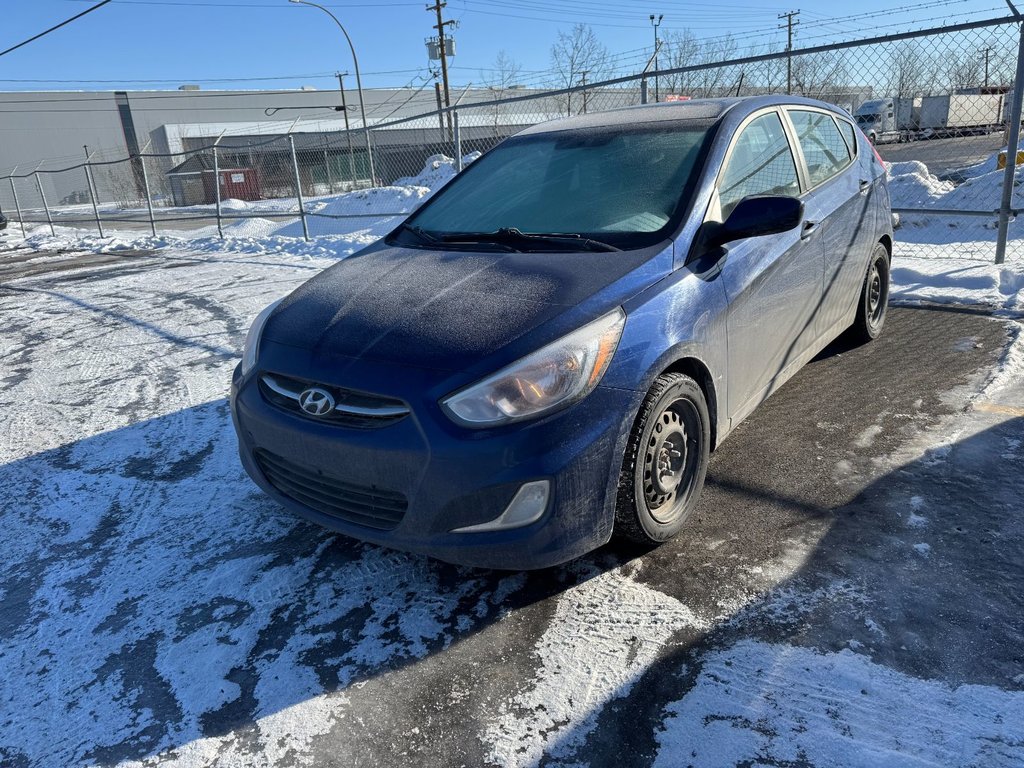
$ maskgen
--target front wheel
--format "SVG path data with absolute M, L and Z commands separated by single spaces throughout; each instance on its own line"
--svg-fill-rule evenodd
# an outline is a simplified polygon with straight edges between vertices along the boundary
M 695 507 L 705 480 L 710 448 L 710 422 L 706 400 L 698 384 L 690 377 L 678 372 L 659 376 L 645 397 L 628 442 L 620 478 L 616 512 L 615 535 L 621 539 L 644 544 L 665 542 L 680 530 Z
M 850 330 L 855 339 L 865 343 L 876 338 L 881 334 L 887 314 L 890 284 L 890 258 L 887 248 L 881 243 L 877 243 L 874 248 L 865 280 L 863 285 L 856 319 Z

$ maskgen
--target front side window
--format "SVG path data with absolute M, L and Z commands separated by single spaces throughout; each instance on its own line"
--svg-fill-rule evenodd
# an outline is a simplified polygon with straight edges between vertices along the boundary
M 409 220 L 409 224 L 436 237 L 495 232 L 513 228 L 524 233 L 553 233 L 588 235 L 623 245 L 663 230 L 692 190 L 710 124 L 675 122 L 652 127 L 606 128 L 547 133 L 510 139 L 487 153 L 445 187 Z
M 827 113 L 798 110 L 790 110 L 789 114 L 796 130 L 802 151 L 808 167 L 811 185 L 814 186 L 834 176 L 851 162 L 850 152 L 847 144 L 831 116 Z
M 777 195 L 798 196 L 800 192 L 795 160 L 778 113 L 772 112 L 756 118 L 743 128 L 730 154 L 718 186 L 719 201 L 723 221 L 742 198 L 754 195 Z

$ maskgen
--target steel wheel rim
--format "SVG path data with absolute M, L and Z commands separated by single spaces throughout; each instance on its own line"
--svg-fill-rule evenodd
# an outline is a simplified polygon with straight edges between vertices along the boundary
M 667 405 L 658 415 L 646 441 L 643 457 L 643 471 L 640 480 L 642 497 L 649 513 L 660 524 L 670 523 L 677 515 L 679 510 L 692 491 L 696 465 L 699 460 L 701 433 L 699 416 L 693 404 L 685 399 L 679 399 Z
M 883 283 L 882 272 L 880 268 L 879 261 L 875 260 L 872 264 L 868 279 L 868 316 L 869 320 L 872 325 L 877 325 L 881 319 L 884 312 L 885 306 L 886 291 Z

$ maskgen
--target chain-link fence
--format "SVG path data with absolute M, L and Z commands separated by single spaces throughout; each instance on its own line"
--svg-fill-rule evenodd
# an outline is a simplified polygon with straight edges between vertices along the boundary
M 182 152 L 172 155 L 142 154 L 128 158 L 92 155 L 87 161 L 56 160 L 0 178 L 0 206 L 14 222 L 94 228 L 99 231 L 134 230 L 245 237 L 288 236 L 308 238 L 361 232 L 372 238 L 388 231 L 466 164 L 525 127 L 556 118 L 660 101 L 791 92 L 819 99 L 849 110 L 887 164 L 893 209 L 899 217 L 897 252 L 981 259 L 1024 258 L 1024 231 L 1014 220 L 1024 200 L 1014 161 L 1020 115 L 1018 92 L 1020 27 L 1015 18 L 1001 18 L 844 43 L 716 59 L 722 52 L 703 45 L 678 43 L 661 52 L 662 70 L 558 90 L 494 99 L 338 132 L 304 132 L 299 120 L 286 135 L 222 135 L 216 142 L 188 140 Z

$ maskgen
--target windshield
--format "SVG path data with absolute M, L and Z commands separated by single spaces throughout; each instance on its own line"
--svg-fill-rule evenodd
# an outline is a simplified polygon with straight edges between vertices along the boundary
M 509 139 L 477 160 L 407 221 L 407 228 L 440 239 L 466 240 L 462 235 L 515 230 L 519 233 L 569 234 L 617 244 L 644 245 L 637 239 L 656 242 L 655 234 L 666 228 L 691 189 L 710 124 L 676 123 L 625 129 L 619 127 L 541 134 Z

